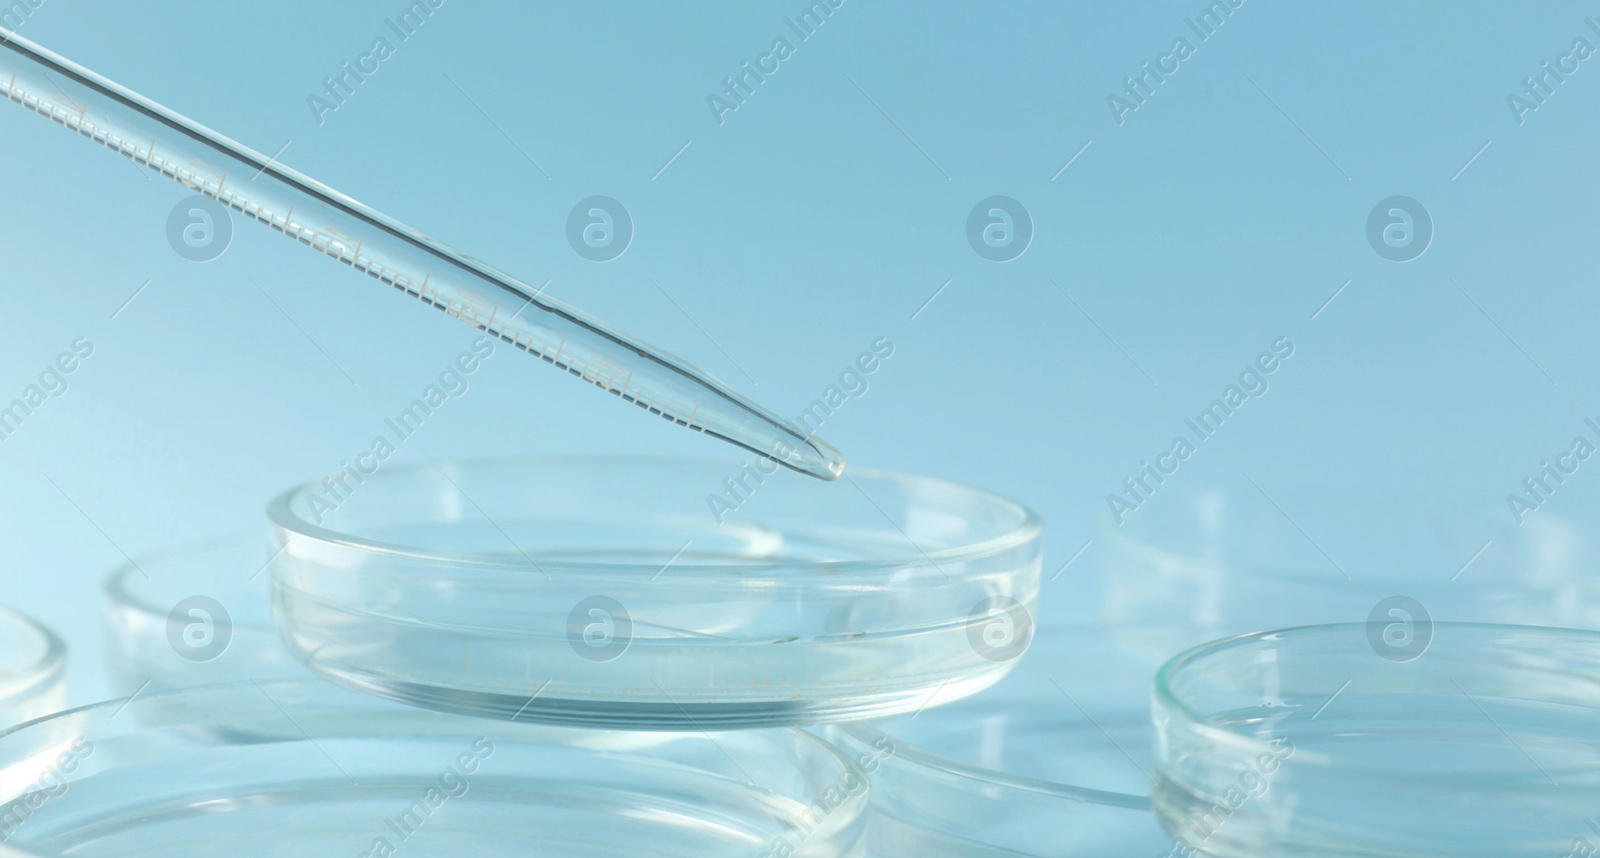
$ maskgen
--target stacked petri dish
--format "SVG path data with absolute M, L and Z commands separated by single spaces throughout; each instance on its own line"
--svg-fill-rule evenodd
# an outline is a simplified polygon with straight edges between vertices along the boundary
M 60 714 L 0 735 L 5 844 L 31 855 L 169 854 L 274 835 L 292 854 L 429 854 L 908 856 L 959 858 L 1122 855 L 1369 856 L 1584 854 L 1600 674 L 1600 633 L 1549 628 L 1596 623 L 1590 530 L 1552 513 L 1523 528 L 1321 491 L 1179 494 L 1096 537 L 1102 570 L 1097 622 L 1041 622 L 1039 523 L 1023 506 L 983 492 L 923 477 L 852 472 L 854 492 L 783 474 L 746 484 L 736 509 L 706 501 L 738 476 L 701 462 L 612 459 L 453 462 L 300 485 L 269 504 L 270 539 L 206 543 L 141 558 L 111 578 L 107 601 L 119 678 L 133 700 Z
M 0 606 L 0 730 L 60 709 L 65 700 L 65 682 L 66 646 L 53 632 L 23 614 Z
M 1155 688 L 1157 811 L 1185 853 L 1230 858 L 1249 856 L 1472 856 L 1512 858 L 1593 854 L 1595 809 L 1600 799 L 1600 634 L 1591 631 L 1446 622 L 1433 625 L 1427 645 L 1405 659 L 1374 638 L 1372 626 L 1362 623 L 1306 627 L 1215 641 L 1180 655 L 1163 667 Z
M 710 462 L 610 459 L 453 462 L 300 485 L 270 502 L 267 542 L 225 540 L 139 557 L 106 585 L 113 665 L 131 700 L 62 713 L 0 736 L 0 769 L 29 775 L 0 800 L 21 815 L 4 842 L 28 855 L 191 854 L 217 843 L 271 840 L 292 855 L 415 854 L 851 856 L 867 855 L 870 792 L 880 759 L 872 750 L 831 743 L 802 727 L 926 713 L 1002 682 L 1031 638 L 1040 581 L 1039 521 L 1024 507 L 978 490 L 923 477 L 852 471 L 850 488 L 779 474 L 749 483 L 735 516 L 706 501 L 733 477 Z M 40 783 L 66 785 L 47 797 Z
M 830 725 L 823 734 L 837 744 L 870 759 L 875 814 L 868 828 L 874 856 L 910 855 L 946 858 L 1159 854 L 1171 844 L 1151 812 L 1150 726 L 1147 679 L 1158 665 L 1099 627 L 1047 626 L 1034 630 L 1029 652 L 995 652 L 996 657 L 1019 657 L 1019 664 L 999 685 L 981 695 L 866 724 Z
M 105 621 L 108 634 L 107 662 L 119 693 L 129 695 L 148 690 L 167 690 L 249 679 L 261 681 L 308 677 L 309 673 L 283 648 L 271 615 L 269 595 L 270 567 L 280 553 L 258 534 L 233 536 L 185 545 L 139 556 L 114 570 L 104 585 Z
M 660 855 L 687 858 L 739 858 L 776 853 L 811 858 L 858 855 L 865 796 L 858 767 L 839 751 L 799 731 L 750 731 L 711 738 L 681 733 L 614 733 L 436 713 L 357 694 L 314 680 L 198 686 L 63 712 L 0 735 L 0 765 L 10 779 L 7 804 L 0 805 L 0 853 L 9 856 L 91 856 L 240 854 L 313 856 L 385 855 L 570 856 Z
M 856 471 L 845 488 L 782 473 L 765 478 L 735 520 L 706 502 L 730 479 L 725 466 L 684 461 L 608 458 L 472 462 L 382 471 L 340 499 L 321 483 L 303 485 L 273 500 L 268 512 L 283 551 L 272 575 L 274 611 L 290 649 L 317 673 L 340 684 L 416 705 L 473 715 L 636 729 L 723 729 L 815 723 L 914 711 L 936 690 L 949 700 L 983 690 L 1004 675 L 1011 663 L 988 658 L 968 630 L 996 610 L 1031 616 L 1039 588 L 1039 523 L 1026 509 L 993 495 L 928 478 Z
M 1107 520 L 1085 560 L 1100 566 L 1094 623 L 1040 627 L 1025 659 L 991 691 L 912 715 L 826 728 L 830 740 L 874 757 L 872 840 L 876 854 L 936 856 L 1191 855 L 1460 855 L 1459 851 L 1382 851 L 1378 836 L 1358 844 L 1330 838 L 1324 852 L 1268 839 L 1238 842 L 1206 838 L 1192 824 L 1197 799 L 1179 803 L 1175 780 L 1162 769 L 1176 757 L 1173 720 L 1149 697 L 1159 666 L 1187 649 L 1241 634 L 1307 623 L 1349 622 L 1373 671 L 1411 659 L 1454 620 L 1592 626 L 1600 619 L 1595 534 L 1580 511 L 1515 525 L 1499 510 L 1433 509 L 1392 493 L 1293 489 L 1245 483 L 1241 490 L 1172 490 L 1121 524 Z M 1299 791 L 1293 778 L 1272 781 L 1281 814 L 1293 816 L 1296 803 L 1328 799 Z M 1362 816 L 1336 803 L 1324 807 L 1324 825 L 1360 828 Z M 1215 763 L 1212 798 L 1228 792 L 1221 771 L 1259 764 L 1241 757 Z M 1328 730 L 1386 730 L 1382 718 L 1367 723 L 1358 705 L 1355 716 Z M 1222 685 L 1228 678 L 1200 672 L 1187 686 L 1196 693 Z M 1259 676 L 1262 720 L 1278 705 L 1269 680 Z M 1340 688 L 1335 682 L 1299 710 L 1306 720 Z M 1378 781 L 1367 782 L 1373 797 L 1405 806 Z M 1564 681 L 1600 678 L 1577 665 Z M 1268 668 L 1275 654 L 1263 647 L 1251 653 Z M 1577 854 L 1570 839 L 1551 855 Z
M 1251 856 L 1583 855 L 1584 815 L 1556 797 L 1541 765 L 1566 784 L 1545 754 L 1568 755 L 1575 768 L 1564 770 L 1580 793 L 1595 751 L 1578 738 L 1588 686 L 1600 677 L 1582 642 L 1600 622 L 1594 515 L 1578 507 L 1518 523 L 1501 508 L 1484 509 L 1396 492 L 1284 487 L 1265 483 L 1166 495 L 1123 523 L 1105 527 L 1100 616 L 1113 628 L 1160 626 L 1165 633 L 1144 639 L 1149 657 L 1172 660 L 1159 671 L 1153 707 L 1156 788 L 1151 801 L 1176 855 Z M 1496 790 L 1523 791 L 1522 798 L 1496 806 Z
M 1120 524 L 1107 520 L 1101 530 L 1099 619 L 1112 627 L 1167 628 L 1163 658 L 1197 643 L 1242 633 L 1321 623 L 1358 622 L 1397 606 L 1422 619 L 1600 628 L 1600 538 L 1592 526 L 1597 510 L 1578 508 L 1550 512 L 1520 523 L 1501 505 L 1481 507 L 1375 489 L 1347 490 L 1264 483 L 1163 494 Z

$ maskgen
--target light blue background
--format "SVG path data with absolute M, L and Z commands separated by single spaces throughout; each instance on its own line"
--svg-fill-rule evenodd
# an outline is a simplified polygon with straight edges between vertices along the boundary
M 1047 576 L 1090 543 L 1044 594 L 1050 619 L 1089 617 L 1105 500 L 1280 335 L 1298 347 L 1271 383 L 1183 466 L 1171 486 L 1328 483 L 1379 496 L 1403 490 L 1447 514 L 1504 509 L 1505 497 L 1597 415 L 1595 136 L 1600 130 L 1600 60 L 1590 60 L 1519 127 L 1505 99 L 1588 30 L 1595 3 L 1245 3 L 1208 42 L 1188 30 L 1200 0 L 1130 4 L 846 2 L 804 43 L 784 25 L 804 4 L 535 4 L 450 0 L 320 127 L 305 102 L 325 77 L 370 47 L 402 2 L 128 3 L 46 0 L 20 32 L 242 142 L 280 160 L 410 224 L 708 369 L 784 415 L 795 415 L 877 336 L 889 336 L 898 351 L 822 432 L 857 465 L 921 472 L 976 484 L 1024 500 L 1047 520 Z M 261 527 L 265 498 L 356 455 L 472 338 L 469 330 L 242 221 L 221 260 L 191 264 L 166 244 L 167 212 L 187 194 L 18 109 L 2 109 L 0 400 L 9 401 L 80 334 L 97 344 L 64 398 L 50 401 L 0 448 L 0 600 L 38 615 L 70 639 L 74 702 L 104 698 L 99 585 L 122 557 L 192 538 Z M 507 453 L 664 452 L 740 458 L 503 350 L 397 454 L 399 461 Z M 583 260 L 565 242 L 567 210 L 595 193 L 621 199 L 636 223 L 633 246 L 609 264 Z M 978 257 L 963 233 L 973 203 L 997 193 L 1023 202 L 1036 228 L 1027 253 L 1003 265 Z M 1379 257 L 1364 235 L 1369 209 L 1392 194 L 1420 199 L 1435 222 L 1431 248 L 1405 265 Z M 1105 99 L 1183 35 L 1196 53 L 1119 127 Z M 705 100 L 782 35 L 796 53 L 720 126 Z M 1596 461 L 1550 502 L 1558 508 L 1600 484 Z

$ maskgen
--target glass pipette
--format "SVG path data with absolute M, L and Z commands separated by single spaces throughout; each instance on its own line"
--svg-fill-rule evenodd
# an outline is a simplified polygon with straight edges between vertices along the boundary
M 7 103 L 18 105 L 382 283 L 457 318 L 556 367 L 670 421 L 745 448 L 795 470 L 829 481 L 839 477 L 845 461 L 834 447 L 749 400 L 709 374 L 633 338 L 360 203 L 0 27 L 0 82 Z

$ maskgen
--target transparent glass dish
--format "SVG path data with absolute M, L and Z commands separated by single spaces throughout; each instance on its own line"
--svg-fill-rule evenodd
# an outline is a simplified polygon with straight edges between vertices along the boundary
M 64 644 L 55 634 L 21 613 L 0 606 L 0 729 L 61 709 L 65 703 L 65 681 L 66 649 Z
M 274 615 L 292 651 L 318 673 L 345 685 L 416 705 L 482 716 L 633 729 L 723 729 L 854 719 L 915 710 L 935 688 L 950 700 L 987 688 L 1011 668 L 1010 660 L 996 659 L 982 636 L 996 611 L 1029 616 L 1039 588 L 1039 523 L 1029 510 L 997 496 L 935 479 L 857 471 L 835 485 L 776 472 L 746 483 L 740 507 L 731 514 L 709 502 L 742 473 L 717 462 L 607 458 L 468 462 L 381 470 L 333 496 L 326 481 L 297 487 L 271 502 L 268 513 L 284 552 L 273 568 Z
M 1183 653 L 1161 668 L 1154 696 L 1158 785 L 1153 802 L 1164 825 L 1181 844 L 1210 856 L 1453 856 L 1513 858 L 1593 854 L 1595 835 L 1588 821 L 1600 806 L 1600 634 L 1536 627 L 1441 623 L 1417 634 L 1403 659 L 1381 637 L 1404 632 L 1393 626 L 1346 624 L 1299 628 L 1222 640 Z
M 1109 625 L 1168 630 L 1148 639 L 1152 655 L 1165 659 L 1188 647 L 1238 634 L 1306 625 L 1365 621 L 1376 608 L 1385 616 L 1393 596 L 1407 597 L 1410 613 L 1436 620 L 1600 628 L 1600 533 L 1592 524 L 1600 511 L 1570 503 L 1529 516 L 1519 525 L 1502 503 L 1487 507 L 1443 493 L 1420 496 L 1400 490 L 1281 486 L 1266 480 L 1215 488 L 1164 487 L 1118 525 L 1109 520 L 1091 550 L 1100 567 L 1099 621 Z
M 747 731 L 710 737 L 685 733 L 612 733 L 471 718 L 417 709 L 346 691 L 317 680 L 247 683 L 145 695 L 57 714 L 0 735 L 0 835 L 24 856 L 188 856 L 207 854 L 266 856 L 557 856 L 561 858 L 630 855 L 736 858 L 779 854 L 810 858 L 861 857 L 867 790 L 864 774 L 836 749 L 798 730 Z
M 131 695 L 142 690 L 162 690 L 234 681 L 302 678 L 309 675 L 282 643 L 271 617 L 269 564 L 277 559 L 264 538 L 237 536 L 185 545 L 143 555 L 113 570 L 104 587 L 108 646 L 107 661 L 119 693 Z
M 854 755 L 871 780 L 873 808 L 868 828 L 873 855 L 966 858 L 1161 855 L 1172 846 L 1151 812 L 1149 688 L 1156 665 L 1098 628 L 1053 627 L 1040 629 L 1027 655 L 1011 674 L 986 693 L 943 706 L 866 724 L 828 725 L 822 734 Z

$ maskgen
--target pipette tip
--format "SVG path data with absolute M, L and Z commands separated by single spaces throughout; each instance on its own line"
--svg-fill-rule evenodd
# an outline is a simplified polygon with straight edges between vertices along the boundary
M 846 461 L 841 452 L 820 438 L 812 437 L 805 439 L 804 445 L 796 450 L 784 463 L 793 469 L 825 481 L 834 481 L 843 475 Z

